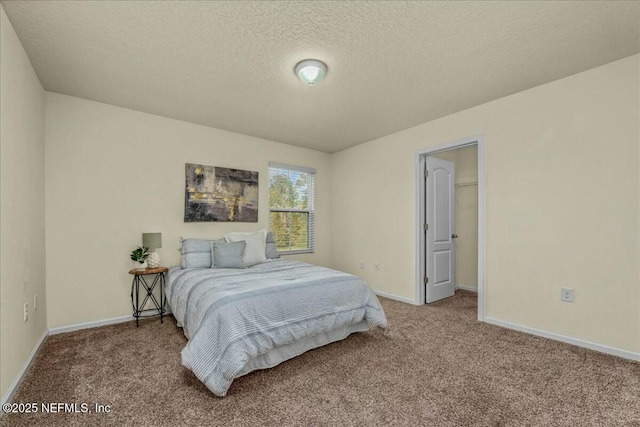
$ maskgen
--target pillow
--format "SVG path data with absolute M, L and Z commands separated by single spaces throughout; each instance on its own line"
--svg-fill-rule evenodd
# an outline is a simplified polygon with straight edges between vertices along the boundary
M 212 268 L 212 263 L 211 248 L 212 240 L 194 239 L 183 239 L 182 244 L 181 268 Z
M 246 245 L 244 256 L 244 262 L 247 267 L 266 262 L 266 230 L 260 230 L 260 231 L 244 233 L 229 233 L 225 235 L 226 241 L 230 243 L 232 242 L 245 241 Z
M 267 259 L 276 259 L 280 258 L 280 256 L 278 252 L 276 247 L 275 242 L 273 235 L 271 231 L 269 231 L 266 236 L 266 245 L 265 254 Z
M 212 255 L 215 268 L 239 268 L 243 269 L 246 268 L 244 257 L 246 245 L 246 242 L 242 241 L 230 243 L 219 241 L 213 241 L 211 247 Z

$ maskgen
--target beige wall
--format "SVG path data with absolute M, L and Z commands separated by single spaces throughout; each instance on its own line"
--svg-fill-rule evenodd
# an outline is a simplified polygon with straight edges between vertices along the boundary
M 47 92 L 46 97 L 46 196 L 47 284 L 49 295 L 48 326 L 55 327 L 105 319 L 131 314 L 130 291 L 131 282 L 129 252 L 140 243 L 142 232 L 162 232 L 163 246 L 159 251 L 162 266 L 179 264 L 180 237 L 222 237 L 226 232 L 268 228 L 268 162 L 273 161 L 316 168 L 316 253 L 309 255 L 299 255 L 294 258 L 326 266 L 330 265 L 330 155 L 322 153 L 99 103 Z M 185 162 L 259 171 L 259 223 L 183 223 Z
M 44 174 L 44 91 L 5 13 L 4 9 L 0 4 L 0 121 L 2 125 L 0 132 L 0 205 L 1 210 L 0 287 L 0 397 L 4 397 L 40 338 L 46 330 L 47 303 L 45 288 Z M 26 301 L 29 306 L 29 320 L 25 323 L 23 319 L 23 305 Z M 38 310 L 33 310 L 34 293 L 38 295 Z
M 432 156 L 455 163 L 455 231 L 458 237 L 455 241 L 455 274 L 456 286 L 467 288 L 477 289 L 478 267 L 478 180 L 477 146 L 474 145 L 433 154 Z
M 631 57 L 418 126 L 335 154 L 332 163 L 333 266 L 349 272 L 362 273 L 375 289 L 413 300 L 415 291 L 415 154 L 416 150 L 483 133 L 485 142 L 486 231 L 485 316 L 634 352 L 640 352 L 639 207 L 639 55 Z M 358 269 L 358 259 L 380 260 L 382 267 L 379 272 Z M 575 289 L 575 303 L 560 302 L 560 289 L 564 285 Z

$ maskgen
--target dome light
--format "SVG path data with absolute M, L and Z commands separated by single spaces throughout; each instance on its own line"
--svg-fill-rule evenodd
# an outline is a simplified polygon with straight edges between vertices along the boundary
M 295 73 L 300 79 L 304 83 L 311 86 L 320 83 L 326 74 L 327 72 L 327 66 L 322 62 L 318 60 L 311 59 L 307 59 L 300 62 L 296 65 L 295 69 Z

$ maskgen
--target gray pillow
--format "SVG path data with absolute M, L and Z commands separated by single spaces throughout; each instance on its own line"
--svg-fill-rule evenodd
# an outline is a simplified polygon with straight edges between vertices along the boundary
M 212 263 L 211 248 L 212 240 L 194 239 L 184 239 L 182 242 L 182 247 L 181 268 L 212 268 Z
M 267 259 L 276 259 L 280 258 L 280 256 L 277 250 L 272 232 L 268 231 L 266 238 L 266 243 L 265 254 Z
M 214 241 L 211 246 L 211 250 L 213 258 L 213 264 L 215 268 L 238 268 L 242 269 L 246 268 L 244 261 L 244 254 L 246 246 L 246 242 L 242 241 L 227 243 L 223 241 Z

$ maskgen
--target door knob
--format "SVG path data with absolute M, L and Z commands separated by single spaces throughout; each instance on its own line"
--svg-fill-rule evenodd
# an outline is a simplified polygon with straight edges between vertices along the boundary
M 451 238 L 454 239 L 458 238 L 458 235 L 454 233 L 454 234 L 451 235 Z

